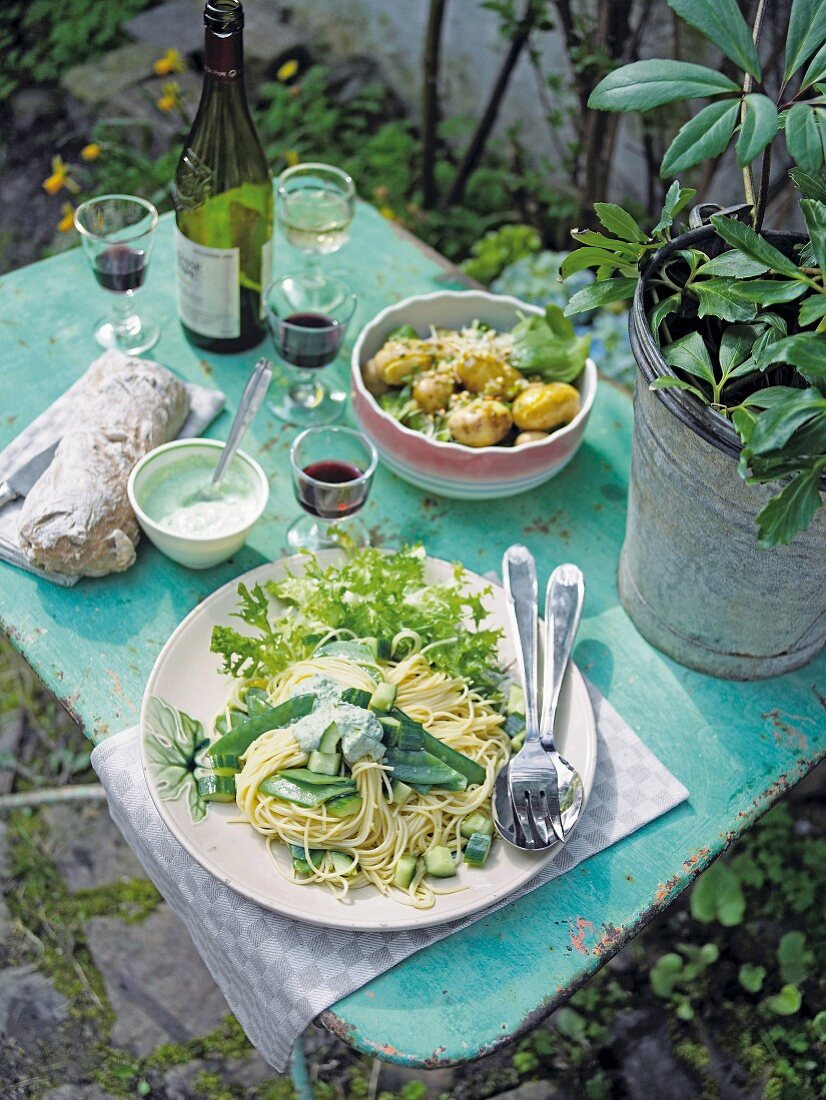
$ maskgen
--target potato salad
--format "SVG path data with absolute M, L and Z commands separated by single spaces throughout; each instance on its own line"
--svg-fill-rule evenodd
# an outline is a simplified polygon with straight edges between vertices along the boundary
M 577 416 L 580 406 L 580 392 L 573 384 L 585 366 L 591 339 L 576 335 L 572 325 L 557 306 L 548 306 L 545 315 L 522 316 L 511 332 L 499 332 L 477 320 L 461 330 L 432 328 L 424 336 L 407 324 L 390 333 L 382 347 L 362 368 L 365 385 L 383 410 L 409 428 L 435 439 L 475 448 L 495 446 L 522 446 L 542 440 Z

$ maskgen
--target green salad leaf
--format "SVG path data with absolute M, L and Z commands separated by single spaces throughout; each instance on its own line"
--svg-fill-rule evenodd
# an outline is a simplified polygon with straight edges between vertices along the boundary
M 545 382 L 573 382 L 583 370 L 590 348 L 590 339 L 589 335 L 577 336 L 572 323 L 565 317 L 561 308 L 550 303 L 546 308 L 544 316 L 533 315 L 523 316 L 512 332 L 513 338 L 512 365 L 527 376 L 539 376 Z
M 292 663 L 310 656 L 320 640 L 335 632 L 359 638 L 370 637 L 389 641 L 403 632 L 418 634 L 424 646 L 442 642 L 427 653 L 432 666 L 450 675 L 464 678 L 489 697 L 497 693 L 501 675 L 498 665 L 498 642 L 502 631 L 480 626 L 488 615 L 483 601 L 490 589 L 478 594 L 467 591 L 462 564 L 454 564 L 452 582 L 433 584 L 425 580 L 425 554 L 422 546 L 412 546 L 387 554 L 371 547 L 356 551 L 343 565 L 322 566 L 314 555 L 309 555 L 302 575 L 287 573 L 283 580 L 247 588 L 239 584 L 240 609 L 235 613 L 254 633 L 244 634 L 230 627 L 215 626 L 210 649 L 223 657 L 223 672 L 235 676 L 253 677 L 278 674 Z M 269 605 L 269 596 L 279 600 L 287 609 L 273 617 L 261 610 Z M 394 656 L 404 656 L 412 641 L 402 638 Z

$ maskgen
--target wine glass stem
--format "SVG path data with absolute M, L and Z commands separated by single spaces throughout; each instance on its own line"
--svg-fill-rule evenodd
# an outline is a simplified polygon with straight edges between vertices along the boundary
M 128 337 L 139 325 L 137 324 L 131 294 L 118 294 L 114 296 L 113 309 L 113 324 L 118 337 Z
M 303 375 L 300 379 L 293 382 L 289 388 L 289 394 L 292 401 L 298 406 L 305 409 L 312 409 L 320 404 L 324 396 L 324 388 L 321 383 L 315 380 L 308 380 Z

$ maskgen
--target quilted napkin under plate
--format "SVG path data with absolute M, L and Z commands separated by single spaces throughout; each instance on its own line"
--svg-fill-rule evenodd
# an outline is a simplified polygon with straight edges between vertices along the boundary
M 416 952 L 460 930 L 547 883 L 686 800 L 689 792 L 655 757 L 592 684 L 588 688 L 596 718 L 598 746 L 597 767 L 590 799 L 575 834 L 558 856 L 523 887 L 496 904 L 472 916 L 431 928 L 393 932 L 346 931 L 316 926 L 270 912 L 234 892 L 207 872 L 180 846 L 160 818 L 142 774 L 139 730 L 135 727 L 108 738 L 94 749 L 91 761 L 107 793 L 111 815 L 152 880 L 186 926 L 198 950 L 252 1043 L 275 1070 L 284 1071 L 295 1039 L 326 1008 Z

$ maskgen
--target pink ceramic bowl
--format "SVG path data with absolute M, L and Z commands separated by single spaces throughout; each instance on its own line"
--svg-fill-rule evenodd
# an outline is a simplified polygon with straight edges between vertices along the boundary
M 436 495 L 464 499 L 491 499 L 523 493 L 552 478 L 572 459 L 581 442 L 597 389 L 597 370 L 591 359 L 575 383 L 581 394 L 581 408 L 575 419 L 542 441 L 518 447 L 493 447 L 476 449 L 455 443 L 434 441 L 406 427 L 383 411 L 364 385 L 361 368 L 381 347 L 390 331 L 403 324 L 409 324 L 424 336 L 432 325 L 458 329 L 478 319 L 501 331 L 508 331 L 517 323 L 519 313 L 543 314 L 541 309 L 512 297 L 490 294 L 483 291 L 444 291 L 406 299 L 381 311 L 360 333 L 352 353 L 353 410 L 360 429 L 371 439 L 384 463 L 400 477 Z

